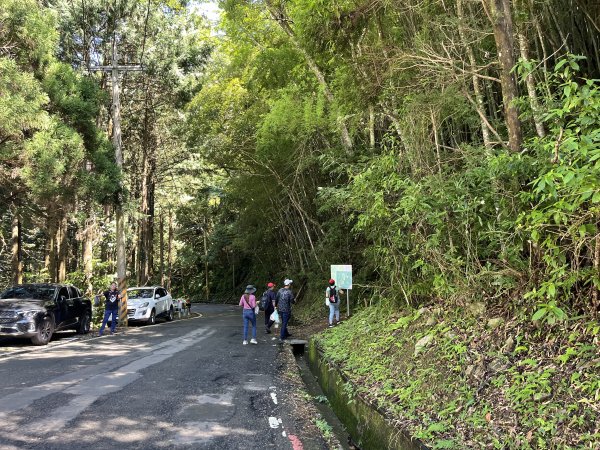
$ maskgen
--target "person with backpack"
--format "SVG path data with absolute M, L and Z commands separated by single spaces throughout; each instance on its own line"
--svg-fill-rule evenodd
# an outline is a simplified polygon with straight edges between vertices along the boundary
M 329 279 L 329 285 L 326 289 L 326 294 L 325 303 L 329 308 L 329 328 L 332 328 L 334 326 L 333 321 L 335 315 L 337 325 L 340 321 L 340 299 L 339 294 L 342 293 L 343 295 L 343 290 L 337 288 L 334 279 Z
M 284 287 L 278 290 L 276 297 L 275 305 L 281 318 L 280 341 L 281 342 L 292 335 L 287 331 L 287 325 L 291 316 L 292 308 L 292 304 L 295 303 L 295 297 L 291 289 L 292 280 L 287 278 L 284 282 Z
M 263 294 L 261 298 L 261 306 L 264 311 L 265 315 L 265 334 L 271 334 L 271 328 L 274 323 L 271 319 L 271 315 L 275 309 L 275 302 L 276 296 L 275 289 L 275 285 L 272 281 L 267 284 L 267 290 Z
M 255 310 L 256 306 L 256 299 L 253 294 L 256 292 L 256 288 L 252 285 L 248 285 L 245 290 L 245 291 L 240 300 L 239 305 L 243 307 L 243 321 L 244 325 L 243 332 L 243 345 L 248 345 L 248 340 L 247 340 L 249 324 L 252 323 L 252 338 L 250 341 L 251 344 L 257 344 L 256 335 L 256 314 Z

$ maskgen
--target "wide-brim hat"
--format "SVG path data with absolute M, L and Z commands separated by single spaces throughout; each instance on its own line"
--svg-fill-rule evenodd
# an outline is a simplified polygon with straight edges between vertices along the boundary
M 245 288 L 244 294 L 252 294 L 256 292 L 256 288 L 252 285 L 247 285 L 246 290 Z

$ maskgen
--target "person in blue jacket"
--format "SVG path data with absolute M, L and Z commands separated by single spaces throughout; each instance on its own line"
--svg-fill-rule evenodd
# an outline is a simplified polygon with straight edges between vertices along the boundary
M 295 303 L 295 297 L 291 289 L 292 279 L 285 279 L 283 288 L 280 288 L 276 296 L 275 304 L 281 319 L 280 342 L 282 342 L 287 338 L 291 336 L 287 328 L 289 320 L 291 316 L 292 308 L 292 304 Z

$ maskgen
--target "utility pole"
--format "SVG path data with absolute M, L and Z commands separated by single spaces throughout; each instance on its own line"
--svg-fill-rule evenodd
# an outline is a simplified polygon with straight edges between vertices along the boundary
M 123 161 L 121 129 L 120 98 L 120 93 L 119 76 L 121 72 L 143 71 L 143 67 L 139 65 L 118 65 L 117 36 L 116 31 L 113 36 L 112 55 L 112 65 L 108 66 L 91 66 L 89 70 L 103 71 L 111 73 L 112 94 L 112 142 L 115 149 L 115 161 L 121 173 L 123 172 Z M 117 270 L 118 286 L 122 296 L 119 314 L 119 325 L 127 327 L 127 284 L 126 261 L 125 222 L 125 213 L 123 207 L 124 200 L 122 190 L 123 187 L 121 183 L 119 195 L 116 204 L 116 227 L 117 261 Z

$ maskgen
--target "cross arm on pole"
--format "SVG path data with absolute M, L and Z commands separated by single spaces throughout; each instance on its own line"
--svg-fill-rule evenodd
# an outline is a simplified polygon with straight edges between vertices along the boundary
M 144 67 L 140 65 L 114 65 L 116 66 L 108 65 L 104 65 L 100 66 L 90 66 L 88 71 L 98 71 L 111 72 L 114 70 L 121 72 L 128 72 L 143 71 Z

